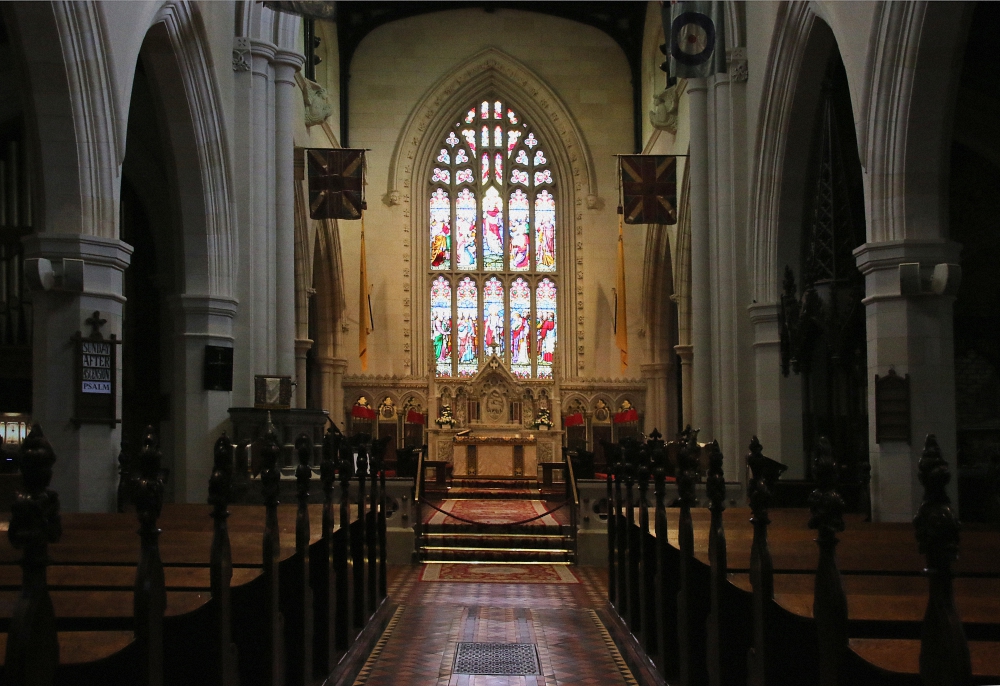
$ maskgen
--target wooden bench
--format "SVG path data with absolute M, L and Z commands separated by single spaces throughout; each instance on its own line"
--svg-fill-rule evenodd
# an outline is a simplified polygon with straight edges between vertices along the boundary
M 609 598 L 642 650 L 654 657 L 667 678 L 707 679 L 707 672 L 724 673 L 719 684 L 753 682 L 776 684 L 813 683 L 837 668 L 830 655 L 848 655 L 838 644 L 824 639 L 814 608 L 821 602 L 816 585 L 817 569 L 836 562 L 842 582 L 847 613 L 846 631 L 860 651 L 850 652 L 852 683 L 880 683 L 879 677 L 897 679 L 899 684 L 913 683 L 906 669 L 890 675 L 891 667 L 865 658 L 881 640 L 913 641 L 918 651 L 928 600 L 928 581 L 924 576 L 925 558 L 918 547 L 913 524 L 865 523 L 859 515 L 844 515 L 846 530 L 837 534 L 834 557 L 823 557 L 816 540 L 824 535 L 808 527 L 811 520 L 824 514 L 801 509 L 765 509 L 754 515 L 749 508 L 731 508 L 716 514 L 695 506 L 692 474 L 696 467 L 676 459 L 680 508 L 663 508 L 662 494 L 653 500 L 648 465 L 641 471 L 634 451 L 630 463 L 618 462 L 607 492 L 613 504 L 608 521 L 609 547 Z M 992 662 L 981 658 L 993 651 L 1000 661 L 1000 529 L 986 526 L 966 526 L 961 530 L 960 555 L 950 568 L 957 612 L 976 648 L 978 678 L 1000 680 Z M 773 597 L 754 589 L 750 582 L 757 532 L 750 516 L 766 523 L 768 567 L 762 565 L 762 588 L 773 582 Z M 721 578 L 712 570 L 716 561 L 710 544 L 716 531 L 724 531 L 726 557 Z M 821 583 L 824 603 L 837 596 L 833 586 Z M 723 498 L 713 489 L 709 472 L 709 495 L 719 504 Z M 721 483 L 721 454 L 714 482 Z M 662 540 L 658 540 L 656 518 L 664 516 L 659 526 Z M 647 514 L 641 505 L 644 497 L 650 508 Z
M 239 646 L 238 675 L 244 686 L 267 682 L 273 669 L 285 669 L 284 682 L 290 685 L 311 683 L 316 675 L 328 675 L 342 653 L 334 655 L 334 632 L 339 646 L 342 625 L 334 625 L 334 610 L 343 596 L 344 610 L 336 613 L 344 628 L 344 648 L 350 643 L 352 626 L 361 631 L 385 596 L 385 533 L 384 496 L 377 497 L 369 478 L 362 509 L 359 505 L 357 485 L 352 489 L 350 506 L 343 512 L 335 495 L 329 536 L 324 536 L 324 504 L 305 505 L 305 484 L 299 481 L 299 504 L 273 507 L 279 542 L 270 568 L 267 553 L 267 507 L 229 505 L 225 535 L 230 556 L 213 560 L 212 549 L 222 531 L 210 505 L 164 505 L 155 522 L 158 557 L 161 561 L 165 604 L 162 622 L 163 682 L 167 684 L 218 683 L 234 644 Z M 66 646 L 57 669 L 57 684 L 138 683 L 152 649 L 139 633 L 137 570 L 142 569 L 136 514 L 63 513 L 59 540 L 47 545 L 47 596 L 51 602 L 59 643 Z M 23 551 L 14 549 L 7 536 L 0 537 L 0 631 L 13 630 L 12 615 L 21 595 Z M 214 566 L 231 557 L 232 576 L 224 587 L 225 606 L 215 599 Z M 337 525 L 344 515 L 350 520 L 351 537 Z M 80 647 L 86 640 L 92 644 L 89 654 Z M 358 592 L 351 596 L 348 575 Z M 343 574 L 354 561 L 354 573 Z M 220 456 L 216 445 L 216 470 Z M 312 488 L 323 488 L 313 479 Z

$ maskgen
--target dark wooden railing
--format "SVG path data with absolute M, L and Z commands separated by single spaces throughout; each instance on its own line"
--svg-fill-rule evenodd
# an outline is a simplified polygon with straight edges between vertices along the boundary
M 578 538 L 577 533 L 579 517 L 579 510 L 580 502 L 577 481 L 572 459 L 570 455 L 566 454 L 564 456 L 566 467 L 566 477 L 565 481 L 566 491 L 566 500 L 569 505 L 570 517 L 570 526 L 572 534 L 572 560 L 578 560 Z
M 726 495 L 722 453 L 717 442 L 699 445 L 696 432 L 688 430 L 673 445 L 664 443 L 656 432 L 643 444 L 608 445 L 608 605 L 619 616 L 621 629 L 632 634 L 632 654 L 645 655 L 667 683 L 720 686 L 817 684 L 824 686 L 895 684 L 910 686 L 985 683 L 972 677 L 969 646 L 956 610 L 952 565 L 957 556 L 959 525 L 945 493 L 949 470 L 932 435 L 928 437 L 918 474 L 925 490 L 923 503 L 914 521 L 920 550 L 927 558 L 925 573 L 930 580 L 926 614 L 920 627 L 902 628 L 897 618 L 862 620 L 864 631 L 919 632 L 921 637 L 919 675 L 885 671 L 860 657 L 853 649 L 852 626 L 847 613 L 848 602 L 837 561 L 838 533 L 845 530 L 844 501 L 837 491 L 839 468 L 828 440 L 819 439 L 814 457 L 816 488 L 811 495 L 808 517 L 803 510 L 800 530 L 814 529 L 818 557 L 814 568 L 794 566 L 799 556 L 810 557 L 803 535 L 790 527 L 791 511 L 780 511 L 781 573 L 784 583 L 797 574 L 813 574 L 812 613 L 796 614 L 775 600 L 775 565 L 768 536 L 771 519 L 771 494 L 784 466 L 765 456 L 760 442 L 754 437 L 745 461 L 750 471 L 749 496 L 753 540 L 735 575 L 749 574 L 749 590 L 729 579 L 727 540 L 723 523 Z M 667 476 L 677 474 L 677 546 L 668 541 Z M 854 561 L 851 576 L 892 584 L 885 570 Z M 697 504 L 695 486 L 703 475 L 709 517 L 692 516 Z M 871 534 L 885 537 L 885 546 L 895 544 L 899 528 L 884 526 Z M 707 550 L 696 549 L 695 522 L 707 527 Z M 652 476 L 655 496 L 652 532 L 647 494 Z M 852 560 L 868 552 L 859 548 L 861 537 L 853 542 Z M 1000 622 L 978 631 L 988 637 L 1000 630 Z M 1000 565 L 977 576 L 1000 577 Z M 742 530 L 738 540 L 746 541 L 751 531 Z M 638 482 L 638 500 L 633 499 L 632 485 Z M 698 473 L 699 464 L 708 464 L 704 475 Z
M 209 532 L 174 508 L 170 517 L 162 516 L 165 473 L 154 431 L 147 428 L 139 455 L 132 459 L 137 474 L 128 488 L 140 524 L 131 615 L 119 618 L 61 618 L 54 612 L 46 583 L 47 547 L 61 538 L 58 496 L 48 488 L 55 456 L 37 426 L 22 445 L 20 459 L 24 488 L 13 505 L 9 534 L 12 545 L 22 551 L 22 591 L 7 628 L 7 650 L 0 683 L 40 685 L 217 684 L 221 686 L 290 686 L 342 679 L 360 666 L 357 653 L 366 651 L 378 631 L 369 628 L 373 618 L 387 619 L 386 489 L 381 446 L 364 437 L 347 440 L 331 427 L 324 439 L 320 472 L 323 490 L 322 531 L 313 543 L 308 502 L 313 446 L 309 437 L 301 434 L 296 441 L 295 553 L 281 547 L 280 530 L 291 523 L 278 509 L 278 440 L 270 430 L 258 445 L 254 461 L 260 477 L 264 509 L 259 566 L 248 568 L 245 533 L 260 525 L 246 520 L 249 506 L 240 506 L 244 522 L 240 542 L 240 585 L 234 586 L 233 544 L 230 539 L 230 514 L 234 472 L 234 446 L 225 434 L 216 442 L 209 486 L 211 546 L 200 555 L 187 549 L 205 544 L 182 542 L 186 530 Z M 186 614 L 165 613 L 172 592 L 189 599 L 196 594 L 167 589 L 160 549 L 160 527 L 178 524 L 169 544 L 174 579 L 193 579 L 207 566 L 211 597 Z M 107 521 L 87 518 L 87 552 L 67 552 L 92 565 L 122 563 L 121 535 L 128 535 L 119 518 L 129 515 L 112 514 Z M 91 663 L 60 664 L 60 642 L 66 640 L 80 655 L 80 641 L 113 641 L 122 644 Z M 79 632 L 80 623 L 134 626 L 134 640 L 121 643 L 121 630 Z M 96 575 L 97 586 L 59 592 L 112 596 L 118 582 L 108 581 L 104 592 Z M 333 486 L 340 477 L 340 527 L 336 527 Z M 350 481 L 358 479 L 358 513 L 353 512 Z M 363 633 L 365 642 L 350 650 Z M 105 540 L 94 531 L 106 531 Z

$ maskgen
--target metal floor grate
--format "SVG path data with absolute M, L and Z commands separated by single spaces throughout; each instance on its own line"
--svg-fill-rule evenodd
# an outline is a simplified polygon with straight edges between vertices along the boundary
M 458 644 L 454 673 L 459 674 L 492 675 L 539 675 L 539 664 L 535 643 L 500 643 L 466 642 Z

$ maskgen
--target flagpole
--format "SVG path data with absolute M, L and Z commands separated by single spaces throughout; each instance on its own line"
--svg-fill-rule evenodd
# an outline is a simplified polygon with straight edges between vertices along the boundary
M 368 353 L 367 342 L 371 318 L 366 259 L 364 212 L 362 209 L 361 216 L 360 265 L 359 304 L 358 314 L 359 322 L 359 356 L 361 363 L 362 371 L 367 371 L 368 365 Z
M 623 213 L 619 213 L 619 226 L 616 295 L 615 330 L 616 344 L 620 351 L 621 371 L 624 376 L 628 366 L 628 346 L 626 300 L 625 271 L 623 237 Z

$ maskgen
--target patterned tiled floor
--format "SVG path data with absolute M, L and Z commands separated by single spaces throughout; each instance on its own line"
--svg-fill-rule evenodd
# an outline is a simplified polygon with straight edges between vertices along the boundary
M 431 583 L 419 581 L 420 566 L 395 568 L 390 575 L 390 598 L 401 604 L 387 632 L 355 682 L 355 686 L 589 686 L 635 685 L 635 682 L 593 610 L 604 602 L 605 585 L 599 569 L 574 568 L 582 584 Z M 452 673 L 458 642 L 533 643 L 537 648 L 541 674 L 522 676 L 495 676 Z

